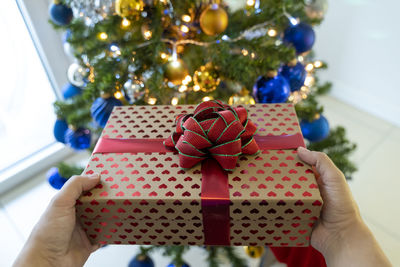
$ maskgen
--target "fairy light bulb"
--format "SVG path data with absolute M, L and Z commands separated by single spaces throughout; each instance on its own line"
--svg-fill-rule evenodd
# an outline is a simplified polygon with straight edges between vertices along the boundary
M 318 60 L 314 62 L 314 66 L 315 68 L 319 68 L 322 67 L 323 63 L 320 61 Z
M 149 97 L 147 103 L 150 105 L 155 105 L 157 101 L 157 99 L 153 97 Z
M 273 37 L 277 36 L 277 31 L 275 29 L 271 28 L 270 28 L 267 33 L 269 35 L 267 36 Z
M 147 40 L 151 39 L 152 35 L 152 32 L 149 30 L 145 30 L 147 31 L 144 31 L 143 35 L 146 40 Z
M 181 93 L 186 91 L 188 87 L 185 85 L 183 85 L 179 87 L 178 91 L 181 92 Z
M 202 98 L 202 101 L 208 101 L 213 100 L 213 97 L 211 96 L 206 96 Z
M 131 23 L 128 19 L 124 18 L 123 19 L 121 22 L 121 27 L 124 28 L 128 27 L 132 24 Z
M 244 49 L 242 49 L 241 52 L 243 55 L 243 56 L 247 56 L 249 54 L 248 50 Z
M 161 59 L 165 60 L 168 59 L 168 55 L 166 53 L 162 52 L 160 55 Z
M 299 23 L 298 19 L 295 18 L 291 16 L 289 16 L 289 20 L 292 25 L 294 26 L 298 24 Z
M 306 86 L 312 86 L 314 84 L 315 80 L 313 76 L 307 75 L 307 76 L 304 83 Z
M 187 33 L 189 32 L 189 28 L 185 25 L 182 25 L 180 28 L 182 32 Z
M 254 6 L 255 4 L 255 0 L 247 0 L 246 3 L 247 6 Z
M 120 91 L 116 91 L 114 94 L 114 97 L 118 99 L 120 99 L 124 96 L 123 95 Z
M 189 75 L 188 74 L 185 78 L 185 81 L 189 82 L 188 83 L 192 81 L 192 77 Z
M 314 69 L 314 65 L 312 63 L 308 63 L 305 68 L 307 72 L 309 72 L 313 70 Z
M 108 37 L 107 33 L 103 32 L 102 32 L 98 34 L 98 38 L 101 40 L 107 40 L 108 38 Z
M 171 101 L 171 103 L 174 107 L 175 106 L 177 105 L 179 100 L 178 99 L 177 97 L 173 97 Z
M 198 85 L 195 85 L 193 88 L 194 91 L 196 92 L 200 90 L 202 88 Z
M 183 21 L 187 23 L 189 23 L 191 21 L 191 17 L 189 15 L 185 14 L 186 15 L 182 15 L 182 21 Z

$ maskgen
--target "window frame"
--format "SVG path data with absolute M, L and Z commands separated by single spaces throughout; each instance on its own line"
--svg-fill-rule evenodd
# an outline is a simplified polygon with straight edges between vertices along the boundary
M 62 33 L 54 30 L 48 21 L 49 17 L 48 13 L 48 9 L 51 2 L 47 0 L 39 0 L 35 1 L 27 0 L 15 0 L 24 20 L 41 62 L 43 65 L 51 86 L 55 92 L 56 99 L 62 99 L 61 87 L 68 81 L 66 74 L 71 61 L 65 53 L 63 48 L 62 39 Z M 38 151 L 22 159 L 0 173 L 0 195 L 8 191 L 19 184 L 50 168 L 60 161 L 72 155 L 73 151 L 62 144 L 55 142 L 44 147 Z

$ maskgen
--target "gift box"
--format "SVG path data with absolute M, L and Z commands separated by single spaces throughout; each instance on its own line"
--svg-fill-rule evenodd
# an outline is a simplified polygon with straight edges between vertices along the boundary
M 293 104 L 257 104 L 242 107 L 239 113 L 246 113 L 247 119 L 240 119 L 245 129 L 257 126 L 257 133 L 246 137 L 253 146 L 255 142 L 260 151 L 251 155 L 237 153 L 233 155 L 223 155 L 219 152 L 202 159 L 195 155 L 191 156 L 164 145 L 165 139 L 174 142 L 180 137 L 175 135 L 187 118 L 178 114 L 192 114 L 197 107 L 192 105 L 172 106 L 131 106 L 115 107 L 84 172 L 87 176 L 94 173 L 101 173 L 101 182 L 93 189 L 83 194 L 77 202 L 77 216 L 92 243 L 111 244 L 177 245 L 290 246 L 308 246 L 313 225 L 320 215 L 322 201 L 312 168 L 297 157 L 296 148 L 304 144 Z M 195 160 L 193 167 L 182 169 L 183 161 L 191 157 Z M 217 159 L 224 164 L 235 166 L 229 170 L 221 169 Z M 198 149 L 199 154 L 205 149 Z

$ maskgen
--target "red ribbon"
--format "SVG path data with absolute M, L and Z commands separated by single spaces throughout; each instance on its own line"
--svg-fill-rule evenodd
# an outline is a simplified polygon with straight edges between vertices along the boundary
M 219 102 L 208 102 L 201 103 L 195 110 L 194 115 L 181 115 L 177 117 L 177 131 L 163 144 L 164 139 L 122 139 L 100 138 L 93 153 L 133 153 L 156 152 L 173 152 L 175 145 L 180 155 L 181 167 L 190 167 L 202 161 L 201 171 L 202 175 L 201 199 L 205 245 L 213 245 L 230 246 L 230 224 L 228 174 L 225 170 L 234 168 L 240 153 L 253 154 L 260 150 L 277 149 L 295 149 L 300 146 L 305 146 L 303 138 L 301 134 L 274 136 L 254 136 L 256 127 L 247 117 L 247 111 L 243 108 L 232 108 Z M 195 157 L 188 153 L 195 151 Z M 220 128 L 224 124 L 226 128 Z M 193 149 L 193 145 L 198 147 Z M 234 152 L 228 150 L 232 148 Z

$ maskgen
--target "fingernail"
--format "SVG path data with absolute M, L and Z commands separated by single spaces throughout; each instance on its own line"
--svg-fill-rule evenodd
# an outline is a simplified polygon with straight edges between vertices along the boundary
M 297 150 L 309 151 L 311 151 L 306 148 L 301 146 L 297 148 L 299 149 Z
M 99 177 L 99 174 L 95 174 L 97 173 L 93 174 L 92 174 L 88 176 L 90 179 L 95 179 Z

